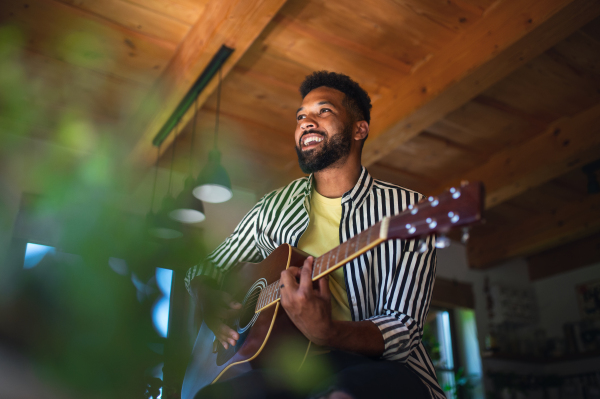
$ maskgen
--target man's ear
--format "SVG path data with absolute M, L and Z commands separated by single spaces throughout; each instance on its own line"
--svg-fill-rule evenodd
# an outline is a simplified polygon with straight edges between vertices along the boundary
M 359 141 L 364 139 L 368 136 L 369 132 L 369 125 L 366 121 L 362 120 L 364 121 L 359 121 L 355 123 L 355 127 L 354 140 L 355 140 Z

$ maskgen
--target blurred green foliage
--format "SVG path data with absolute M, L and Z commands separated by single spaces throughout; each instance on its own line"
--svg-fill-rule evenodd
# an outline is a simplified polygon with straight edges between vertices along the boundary
M 151 240 L 147 235 L 144 215 L 150 205 L 150 198 L 139 204 L 140 212 L 134 213 L 124 210 L 123 199 L 127 197 L 132 175 L 123 162 L 131 148 L 124 133 L 125 120 L 101 124 L 94 120 L 91 102 L 72 97 L 68 81 L 57 94 L 55 87 L 50 88 L 41 77 L 31 74 L 23 60 L 27 35 L 14 26 L 0 25 L 0 230 L 10 243 L 2 243 L 0 265 L 0 350 L 10 352 L 33 368 L 38 378 L 49 387 L 76 398 L 95 397 L 128 398 L 143 397 L 149 378 L 146 371 L 164 360 L 164 356 L 151 350 L 149 344 L 162 341 L 152 326 L 151 308 L 159 293 L 153 278 L 156 266 L 184 270 L 203 256 L 203 247 L 197 236 L 190 235 L 176 243 L 166 244 Z M 55 245 L 62 255 L 48 256 L 34 268 L 24 271 L 21 256 L 27 241 L 26 237 L 16 237 L 12 234 L 16 210 L 6 199 L 21 189 L 41 194 L 25 211 L 34 218 L 51 218 L 56 224 Z M 67 35 L 54 49 L 68 61 L 92 69 L 109 60 L 110 51 L 94 36 L 81 31 Z M 117 274 L 108 264 L 110 256 L 125 259 L 128 268 L 124 274 Z M 53 107 L 39 107 L 36 101 L 40 98 L 62 100 Z M 141 294 L 132 282 L 133 274 L 149 288 Z M 28 380 L 12 382 L 28 392 Z M 91 89 L 89 95 L 103 88 L 101 80 Z

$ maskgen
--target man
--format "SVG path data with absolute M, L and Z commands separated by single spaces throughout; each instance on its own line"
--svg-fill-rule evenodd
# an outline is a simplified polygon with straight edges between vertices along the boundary
M 205 311 L 205 322 L 224 346 L 234 345 L 239 335 L 221 322 L 242 306 L 210 288 L 210 280 L 220 281 L 225 271 L 239 262 L 259 262 L 283 242 L 295 246 L 314 256 L 319 256 L 379 221 L 383 216 L 400 213 L 423 196 L 410 190 L 372 179 L 361 163 L 361 151 L 369 132 L 371 102 L 368 94 L 346 75 L 320 71 L 307 77 L 299 89 L 304 100 L 296 115 L 295 143 L 300 166 L 304 172 L 310 174 L 264 196 L 247 214 L 230 237 L 213 252 L 204 264 L 191 268 L 186 277 L 188 289 Z M 327 356 L 334 369 L 328 379 L 313 382 L 316 397 L 343 398 L 384 397 L 415 398 L 446 398 L 437 383 L 433 366 L 421 342 L 423 324 L 427 315 L 435 276 L 436 258 L 433 240 L 429 238 L 426 252 L 418 252 L 414 240 L 392 240 L 377 247 L 337 270 L 314 286 L 310 281 L 313 257 L 308 258 L 302 268 L 292 267 L 281 273 L 281 304 L 298 329 L 313 343 L 333 349 Z M 205 388 L 199 397 L 212 397 L 228 391 L 246 397 L 257 390 L 262 391 L 258 397 L 279 397 L 286 388 L 273 388 L 263 374 L 249 374 Z M 229 305 L 219 307 L 218 300 Z

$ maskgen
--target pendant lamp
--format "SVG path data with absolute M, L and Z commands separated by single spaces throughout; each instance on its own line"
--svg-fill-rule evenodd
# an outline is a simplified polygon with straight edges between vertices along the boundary
M 160 146 L 157 149 L 157 157 L 155 167 L 155 171 L 151 204 L 150 209 L 146 217 L 146 224 L 149 234 L 156 238 L 167 239 L 171 239 L 183 236 L 178 225 L 178 224 L 166 217 L 165 213 L 161 211 L 155 214 L 153 210 L 158 170 L 158 162 L 160 154 Z M 165 208 L 165 205 L 169 206 L 168 196 L 164 198 L 161 210 Z
M 231 182 L 229 177 L 225 169 L 221 164 L 221 154 L 217 147 L 218 140 L 219 118 L 220 108 L 221 86 L 222 81 L 221 72 L 219 68 L 219 80 L 217 92 L 217 101 L 215 130 L 214 147 L 209 153 L 209 158 L 207 163 L 196 180 L 196 186 L 193 191 L 193 195 L 197 198 L 203 201 L 213 203 L 219 203 L 227 201 L 232 197 Z
M 192 165 L 195 133 L 196 127 L 197 105 L 197 98 L 195 104 L 195 110 L 193 118 L 192 132 L 190 148 L 189 167 L 189 175 L 185 181 L 183 190 L 176 199 L 174 209 L 168 214 L 172 219 L 182 223 L 186 223 L 190 224 L 202 222 L 206 218 L 202 201 L 195 197 L 192 193 L 195 183 L 194 179 L 192 177 Z

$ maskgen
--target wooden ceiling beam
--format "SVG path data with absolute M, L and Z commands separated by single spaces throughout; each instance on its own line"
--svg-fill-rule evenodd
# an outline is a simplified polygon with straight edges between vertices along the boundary
M 479 228 L 474 228 L 467 248 L 468 252 L 469 265 L 474 268 L 487 268 L 508 259 L 521 256 L 529 256 L 551 248 L 558 245 L 570 242 L 600 231 L 600 203 L 598 195 L 589 194 L 577 201 L 571 201 L 547 214 L 536 214 L 518 223 L 506 224 L 493 229 L 486 226 Z
M 442 52 L 436 55 L 411 74 L 397 81 L 395 87 L 375 104 L 372 115 L 373 125 L 363 152 L 363 163 L 368 166 L 383 158 L 400 145 L 411 139 L 449 113 L 459 108 L 494 84 L 574 32 L 600 14 L 600 3 L 594 0 L 554 0 L 541 2 L 532 0 L 500 2 L 467 30 Z
M 152 140 L 194 82 L 223 44 L 235 50 L 222 67 L 223 78 L 227 75 L 244 54 L 283 5 L 286 0 L 210 0 L 206 5 L 201 15 L 179 46 L 169 65 L 160 77 L 132 123 L 132 129 L 143 132 L 128 159 L 136 166 L 149 166 L 157 153 L 152 144 Z M 213 79 L 198 96 L 198 107 L 201 107 L 216 88 L 218 83 L 217 79 Z M 192 117 L 194 110 L 191 106 L 180 123 L 184 126 Z M 168 148 L 173 138 L 170 134 L 161 147 L 162 152 Z
M 597 104 L 574 116 L 562 118 L 552 124 L 542 133 L 516 147 L 510 148 L 495 154 L 484 164 L 455 180 L 437 188 L 434 192 L 441 192 L 445 187 L 459 184 L 460 180 L 483 181 L 486 187 L 486 208 L 490 208 L 514 197 L 529 189 L 540 185 L 598 158 L 600 154 L 600 104 Z
M 530 280 L 534 281 L 573 270 L 600 262 L 600 234 L 595 234 L 583 239 L 545 251 L 527 258 L 529 274 Z

